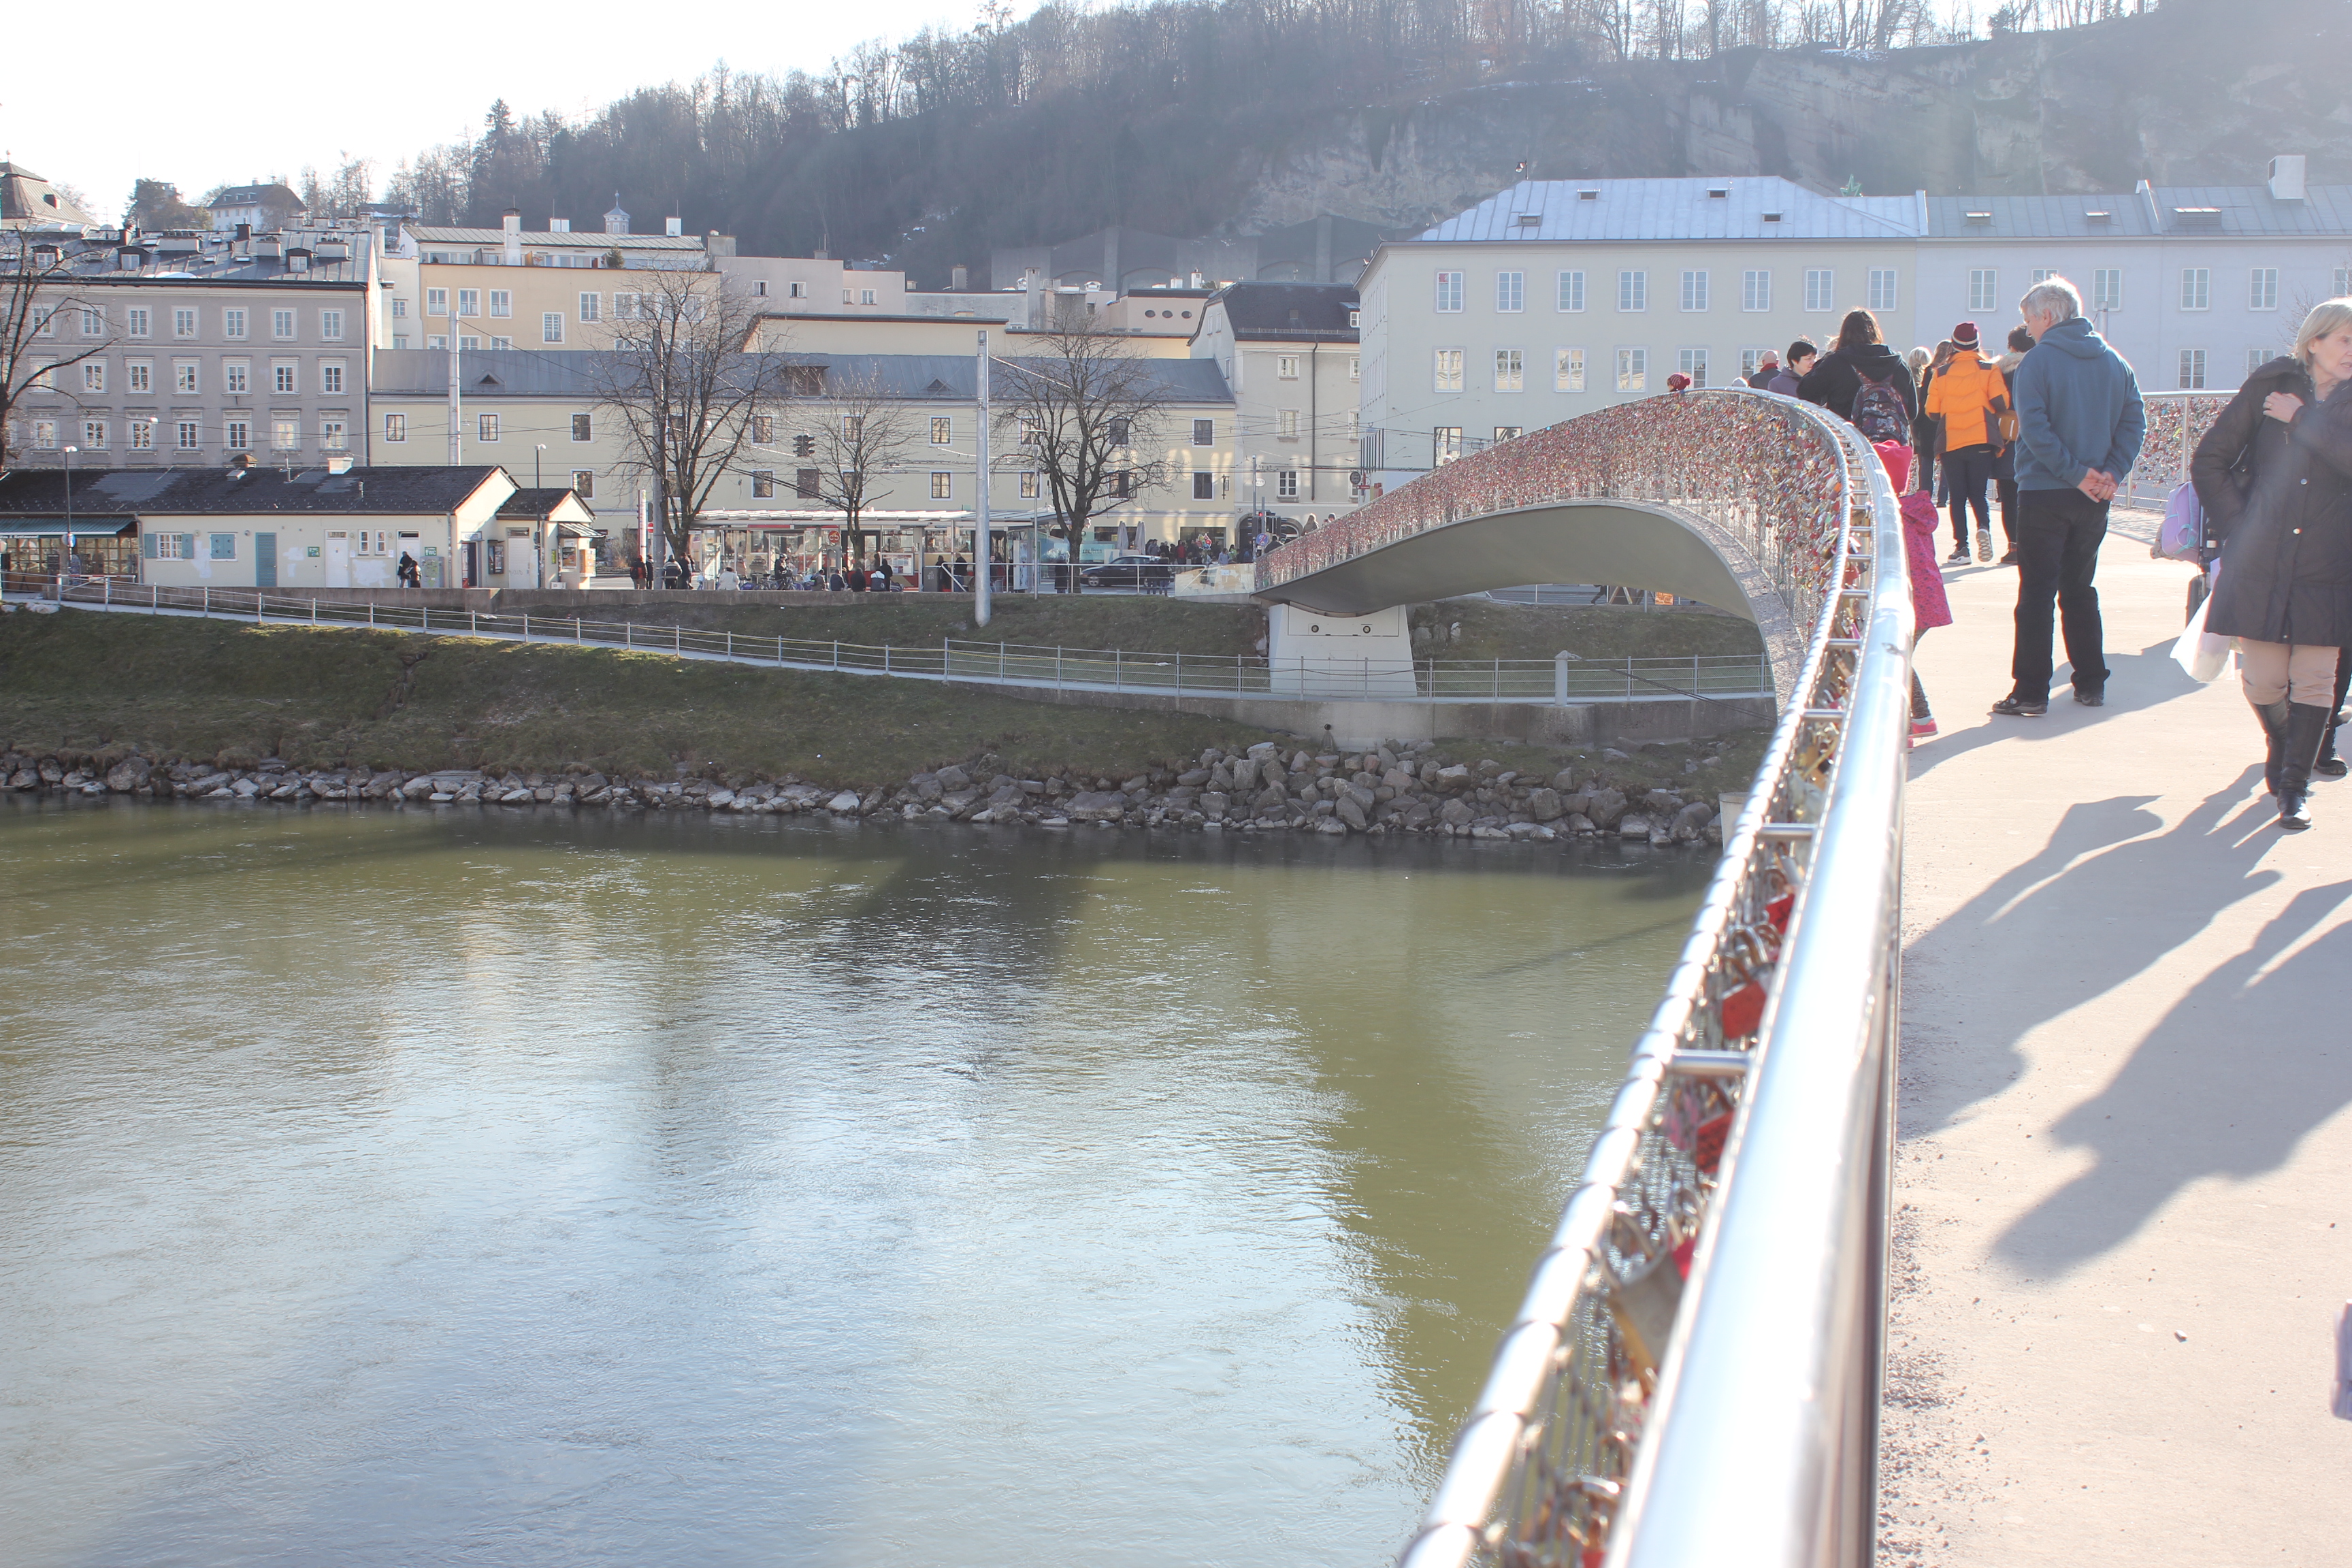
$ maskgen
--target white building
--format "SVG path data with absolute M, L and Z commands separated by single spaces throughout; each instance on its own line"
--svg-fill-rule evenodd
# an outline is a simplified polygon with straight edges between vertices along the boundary
M 1237 477 L 1244 492 L 1233 498 L 1251 510 L 1296 518 L 1326 516 L 1360 500 L 1351 479 L 1360 454 L 1360 331 L 1357 290 L 1349 285 L 1295 282 L 1241 282 L 1219 290 L 1204 301 L 1191 342 L 1192 355 L 1215 361 L 1235 399 Z

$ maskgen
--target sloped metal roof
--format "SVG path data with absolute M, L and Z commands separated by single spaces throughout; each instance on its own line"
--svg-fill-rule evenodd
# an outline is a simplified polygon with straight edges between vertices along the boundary
M 2242 186 L 2144 187 L 2134 192 L 2074 195 L 1930 197 L 1927 238 L 1945 239 L 2157 237 L 2208 235 L 2320 237 L 2352 236 L 2352 185 L 2311 185 L 2304 201 L 2279 200 L 2263 185 Z M 2210 216 L 2183 216 L 2181 209 L 2215 209 Z
M 583 230 L 579 231 L 521 231 L 519 237 L 523 246 L 545 248 L 564 247 L 698 251 L 705 247 L 703 237 L 638 234 L 613 234 Z M 405 230 L 422 245 L 448 244 L 487 247 L 500 247 L 509 237 L 503 228 L 411 226 Z
M 0 475 L 0 517 L 60 513 L 69 477 L 73 513 L 79 518 L 270 513 L 443 514 L 461 504 L 502 470 L 493 464 L 463 467 L 397 466 L 355 467 L 341 474 L 316 468 L 293 471 L 257 466 L 237 472 L 215 467 L 121 470 L 18 469 Z
M 1522 182 L 1425 231 L 1408 243 L 1502 241 L 1601 241 L 1906 239 L 1920 236 L 1924 220 L 1917 196 L 1824 196 L 1776 175 L 1715 178 L 1606 179 Z

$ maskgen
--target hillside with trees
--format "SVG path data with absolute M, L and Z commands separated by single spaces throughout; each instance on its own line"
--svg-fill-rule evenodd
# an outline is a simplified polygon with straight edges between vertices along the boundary
M 2126 187 L 2137 180 L 2252 180 L 2272 152 L 2313 153 L 2318 178 L 2352 166 L 2352 132 L 2331 115 L 2340 99 L 2319 68 L 2347 31 L 2342 0 L 2020 0 L 1992 14 L 1989 37 L 1925 0 L 1156 0 L 1093 11 L 1050 3 L 1017 23 L 997 9 L 973 28 L 862 47 L 822 74 L 759 75 L 719 67 L 693 82 L 645 88 L 578 119 L 492 105 L 479 134 L 404 161 L 386 192 L 431 221 L 494 225 L 508 205 L 592 227 L 616 194 L 645 226 L 677 215 L 689 230 L 733 233 L 745 251 L 885 260 L 937 287 L 953 262 L 983 263 L 993 247 L 1054 241 L 1115 223 L 1178 234 L 1250 231 L 1328 211 L 1391 226 L 1415 226 L 1518 178 L 1778 173 L 1825 188 L 1990 192 Z

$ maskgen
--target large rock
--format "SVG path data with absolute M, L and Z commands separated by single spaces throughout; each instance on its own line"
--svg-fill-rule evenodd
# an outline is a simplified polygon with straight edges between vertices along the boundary
M 408 781 L 400 786 L 399 793 L 410 800 L 422 800 L 435 793 L 436 785 L 432 775 L 421 775 Z
M 1574 768 L 1564 768 L 1555 774 L 1550 781 L 1550 787 L 1564 796 L 1576 793 L 1577 775 Z
M 1199 795 L 1196 807 L 1207 820 L 1222 820 L 1229 809 L 1232 798 L 1223 792 L 1210 791 Z
M 1683 804 L 1681 797 L 1662 788 L 1654 788 L 1645 794 L 1641 802 L 1645 813 L 1654 817 L 1671 818 Z
M 1334 816 L 1354 831 L 1362 832 L 1370 825 L 1366 807 L 1356 798 L 1358 792 L 1351 787 L 1350 793 L 1340 797 L 1335 805 Z
M 1263 815 L 1267 810 L 1279 811 L 1287 797 L 1279 784 L 1270 784 L 1255 797 L 1254 804 Z
M 1616 829 L 1619 837 L 1627 839 L 1648 839 L 1652 833 L 1651 824 L 1648 818 L 1638 814 L 1627 813 L 1619 819 Z
M 1713 808 L 1705 801 L 1694 801 L 1681 808 L 1672 821 L 1671 835 L 1677 841 L 1695 841 L 1704 831 L 1715 815 Z
M 152 766 L 142 758 L 133 757 L 120 763 L 105 775 L 105 786 L 113 793 L 131 793 L 145 784 Z
M 1381 776 L 1382 784 L 1401 794 L 1410 791 L 1416 786 L 1418 779 L 1400 766 L 1391 763 Z
M 1194 768 L 1180 773 L 1175 781 L 1178 785 L 1195 789 L 1207 785 L 1212 778 L 1212 771 L 1204 768 Z
M 1377 803 L 1377 797 L 1373 790 L 1360 783 L 1351 782 L 1340 785 L 1332 797 L 1338 802 L 1352 801 L 1361 813 L 1369 814 Z
M 861 802 L 860 797 L 856 792 L 845 790 L 835 795 L 826 804 L 827 809 L 836 815 L 854 815 L 858 811 Z
M 1614 789 L 1602 789 L 1589 796 L 1585 813 L 1600 829 L 1607 830 L 1615 827 L 1627 812 L 1628 800 L 1622 793 Z
M 1467 788 L 1473 784 L 1475 775 L 1468 766 L 1457 763 L 1438 771 L 1434 783 L 1438 788 L 1451 792 Z
M 1246 793 L 1255 786 L 1263 772 L 1260 763 L 1255 758 L 1242 758 L 1230 763 L 1232 778 L 1231 791 L 1234 793 Z
M 1473 821 L 1475 814 L 1467 804 L 1458 797 L 1446 799 L 1439 813 L 1439 820 L 1447 826 L 1465 826 Z
M 1129 805 L 1128 796 L 1118 791 L 1086 791 L 1073 796 L 1065 805 L 1064 813 L 1071 821 L 1115 821 L 1123 816 Z
M 1549 823 L 1556 820 L 1564 815 L 1566 809 L 1560 795 L 1556 790 L 1547 787 L 1538 787 L 1529 793 L 1527 804 L 1528 814 L 1538 823 Z
M 939 770 L 935 775 L 938 782 L 943 791 L 960 791 L 969 786 L 971 781 L 968 773 L 959 765 L 950 764 Z

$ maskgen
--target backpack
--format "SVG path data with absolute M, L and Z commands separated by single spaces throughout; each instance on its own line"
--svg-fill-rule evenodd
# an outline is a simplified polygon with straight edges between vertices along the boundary
M 2192 483 L 2184 481 L 2173 490 L 2151 549 L 2151 556 L 2163 559 L 2201 562 L 2204 544 L 2204 523 L 2201 504 Z
M 1890 381 L 1874 380 L 1855 367 L 1863 384 L 1853 401 L 1850 423 L 1871 443 L 1892 442 L 1906 446 L 1910 445 L 1910 413 Z

